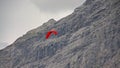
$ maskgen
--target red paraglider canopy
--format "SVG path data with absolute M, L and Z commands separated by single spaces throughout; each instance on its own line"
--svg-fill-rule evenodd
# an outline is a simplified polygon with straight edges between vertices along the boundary
M 57 35 L 59 33 L 57 31 L 52 29 L 53 30 L 48 31 L 46 35 L 46 39 L 48 39 L 49 38 L 51 34 Z

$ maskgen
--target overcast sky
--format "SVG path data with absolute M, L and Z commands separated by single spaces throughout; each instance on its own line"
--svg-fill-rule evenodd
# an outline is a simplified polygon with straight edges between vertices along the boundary
M 5 42 L 9 44 L 13 43 L 16 39 L 26 33 L 26 32 L 39 26 L 50 19 L 53 18 L 56 20 L 60 20 L 59 19 L 68 15 L 72 13 L 74 9 L 82 4 L 85 0 L 0 0 L 0 43 L 3 42 Z

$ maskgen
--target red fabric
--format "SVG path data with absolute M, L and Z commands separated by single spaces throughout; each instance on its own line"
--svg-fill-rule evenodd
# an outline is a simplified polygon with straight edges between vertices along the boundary
M 58 32 L 54 30 L 50 30 L 52 31 L 47 32 L 46 37 L 47 40 L 49 38 L 51 34 L 57 35 L 58 33 Z

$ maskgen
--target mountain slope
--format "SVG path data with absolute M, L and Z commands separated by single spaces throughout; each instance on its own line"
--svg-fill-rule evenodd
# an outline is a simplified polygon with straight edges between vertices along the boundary
M 120 0 L 86 0 L 86 2 L 81 6 L 75 9 L 73 13 L 70 15 L 58 21 L 56 21 L 53 19 L 50 20 L 46 23 L 39 27 L 28 32 L 24 35 L 16 40 L 13 44 L 4 49 L 0 51 L 0 68 L 120 68 L 120 9 Z M 58 35 L 57 36 L 53 36 L 46 40 L 45 37 L 46 32 L 52 29 L 54 28 L 58 31 Z
M 4 42 L 0 42 L 0 49 L 2 49 L 8 46 L 8 43 Z

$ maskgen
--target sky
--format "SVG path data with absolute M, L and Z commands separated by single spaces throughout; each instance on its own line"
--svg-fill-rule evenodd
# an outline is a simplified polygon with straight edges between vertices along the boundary
M 76 7 L 80 6 L 85 0 L 0 0 L 0 43 L 4 44 L 2 43 L 4 42 L 5 44 L 8 43 L 8 45 L 12 44 L 16 39 L 24 34 L 28 31 L 42 25 L 44 23 L 50 19 L 52 19 L 52 18 L 56 20 L 58 20 L 72 13 Z M 1 46 L 0 44 L 0 48 L 3 48 L 2 44 Z

